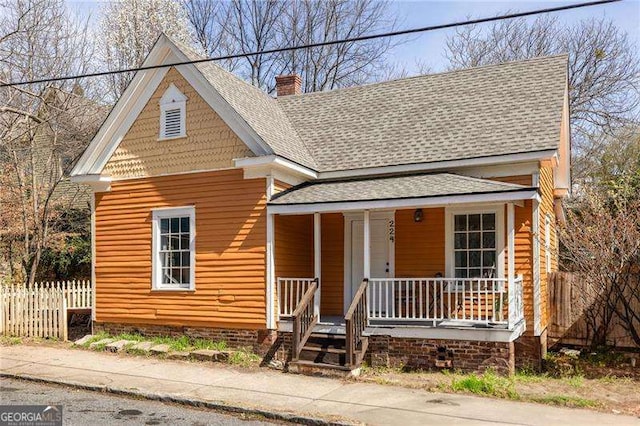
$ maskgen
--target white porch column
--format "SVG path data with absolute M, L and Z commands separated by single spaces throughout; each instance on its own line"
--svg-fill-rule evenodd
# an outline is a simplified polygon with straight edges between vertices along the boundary
M 276 329 L 275 294 L 275 216 L 267 210 L 266 225 L 266 325 L 267 329 Z M 268 202 L 274 194 L 275 190 L 275 184 L 273 176 L 270 175 L 266 177 L 266 196 Z
M 364 221 L 363 225 L 364 231 L 364 247 L 363 254 L 364 252 L 363 267 L 363 277 L 367 279 L 370 278 L 370 272 L 371 268 L 370 263 L 370 211 L 365 209 L 364 214 Z
M 266 276 L 267 280 L 266 293 L 266 317 L 267 315 L 266 323 L 267 329 L 276 329 L 276 316 L 274 303 L 275 295 L 275 239 L 274 241 L 275 230 L 274 215 L 267 212 L 266 237 Z
M 508 265 L 507 269 L 508 275 L 508 282 L 510 286 L 515 278 L 515 208 L 513 203 L 507 203 L 507 236 L 508 258 Z
M 513 203 L 507 203 L 507 236 L 508 258 L 507 274 L 508 282 L 508 326 L 510 330 L 513 327 L 516 319 L 515 314 L 517 309 L 516 305 L 516 295 L 514 291 L 515 267 L 515 212 Z
M 321 281 L 321 214 L 317 212 L 314 215 L 314 277 L 318 279 L 318 289 L 317 289 L 314 301 L 314 311 L 315 315 L 319 316 L 320 315 Z

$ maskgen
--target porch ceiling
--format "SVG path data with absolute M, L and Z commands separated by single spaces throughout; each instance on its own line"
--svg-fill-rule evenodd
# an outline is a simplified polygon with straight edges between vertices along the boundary
M 343 203 L 349 203 L 361 207 L 371 204 L 368 208 L 385 207 L 380 202 L 391 203 L 390 207 L 414 203 L 422 205 L 457 202 L 484 202 L 512 201 L 536 198 L 538 189 L 519 185 L 446 173 L 428 174 L 348 180 L 317 181 L 304 183 L 274 196 L 268 204 L 274 213 L 284 211 L 283 206 L 313 206 Z

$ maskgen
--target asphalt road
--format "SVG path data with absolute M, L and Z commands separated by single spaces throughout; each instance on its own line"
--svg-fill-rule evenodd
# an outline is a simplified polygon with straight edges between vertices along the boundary
M 63 425 L 70 425 L 181 425 L 199 426 L 210 425 L 268 425 L 273 424 L 260 419 L 243 418 L 213 411 L 182 406 L 155 401 L 141 400 L 60 386 L 2 378 L 0 382 L 0 403 L 4 405 L 26 405 L 33 404 L 54 405 L 63 404 Z

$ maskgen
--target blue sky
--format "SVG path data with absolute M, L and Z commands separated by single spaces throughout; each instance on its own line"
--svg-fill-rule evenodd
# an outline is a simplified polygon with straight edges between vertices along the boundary
M 402 27 L 419 27 L 464 20 L 470 17 L 474 18 L 487 17 L 510 12 L 517 12 L 561 6 L 561 5 L 579 3 L 579 0 L 571 1 L 394 1 L 392 7 L 397 10 L 397 15 L 403 20 Z M 627 31 L 630 37 L 640 47 L 640 0 L 627 0 L 622 2 L 553 13 L 561 20 L 568 23 L 576 22 L 585 19 L 606 17 L 613 20 L 618 26 Z M 392 54 L 393 60 L 403 64 L 408 69 L 415 65 L 416 59 L 420 60 L 431 67 L 435 71 L 441 70 L 446 65 L 443 56 L 446 37 L 455 31 L 451 30 L 440 30 L 421 34 L 408 43 L 397 47 Z
M 456 0 L 440 1 L 423 0 L 413 1 L 403 1 L 391 0 L 391 11 L 399 18 L 400 28 L 409 28 L 426 26 L 464 20 L 470 17 L 474 18 L 487 17 L 508 12 L 525 11 L 553 7 L 581 2 L 579 0 L 562 1 L 558 0 L 540 1 L 526 1 L 522 0 L 510 1 L 460 1 Z M 454 30 L 439 30 L 413 36 L 410 41 L 394 48 L 390 56 L 390 60 L 401 65 L 410 72 L 414 72 L 417 62 L 425 63 L 434 71 L 443 70 L 446 62 L 443 56 L 446 37 Z M 611 19 L 621 28 L 627 31 L 632 41 L 640 48 L 640 0 L 625 0 L 621 2 L 554 13 L 560 20 L 570 23 L 585 19 L 606 17 Z M 68 1 L 72 8 L 76 8 L 83 14 L 98 15 L 100 1 Z

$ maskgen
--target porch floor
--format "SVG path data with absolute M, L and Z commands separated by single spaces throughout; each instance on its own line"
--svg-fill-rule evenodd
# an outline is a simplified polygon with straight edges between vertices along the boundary
M 489 324 L 481 322 L 456 320 L 437 320 L 434 327 L 434 321 L 407 321 L 397 320 L 392 322 L 371 320 L 369 325 L 365 330 L 365 335 L 387 334 L 411 337 L 439 338 L 441 335 L 448 336 L 447 332 L 462 333 L 467 336 L 474 336 L 478 339 L 491 341 L 496 339 L 501 341 L 506 338 L 510 341 L 521 335 L 525 329 L 524 319 L 510 330 L 506 324 Z M 338 334 L 346 334 L 344 318 L 337 316 L 321 316 L 320 320 L 314 327 L 313 333 Z M 279 331 L 292 332 L 293 324 L 289 318 L 284 318 L 279 321 Z M 510 338 L 506 335 L 513 336 Z

